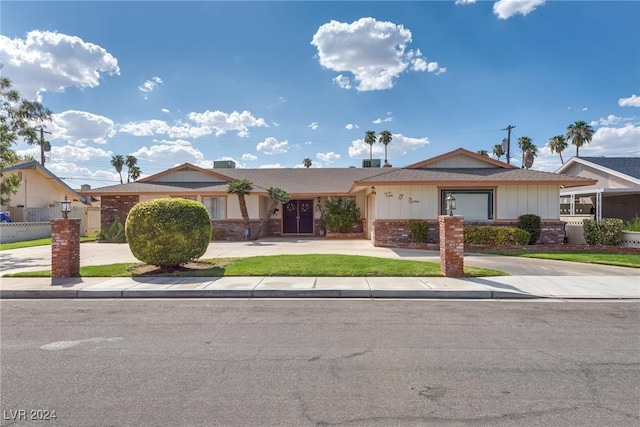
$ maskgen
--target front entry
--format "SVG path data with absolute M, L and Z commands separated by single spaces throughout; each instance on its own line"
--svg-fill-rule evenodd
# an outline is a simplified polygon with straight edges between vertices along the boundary
M 292 200 L 283 205 L 283 234 L 313 234 L 313 200 Z

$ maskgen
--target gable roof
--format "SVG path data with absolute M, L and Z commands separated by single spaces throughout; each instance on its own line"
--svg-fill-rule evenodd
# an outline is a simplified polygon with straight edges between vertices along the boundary
M 557 174 L 563 174 L 576 163 L 591 167 L 635 183 L 640 184 L 640 157 L 573 157 L 556 171 Z
M 225 181 L 233 181 L 227 175 L 220 173 L 216 170 L 202 168 L 189 163 L 184 163 L 184 164 L 174 167 L 153 175 L 140 179 L 135 182 L 139 183 L 143 183 L 152 181 L 164 176 L 180 171 L 195 171 L 199 172 L 221 179 Z
M 51 179 L 66 190 L 67 192 L 71 193 L 73 198 L 83 203 L 87 203 L 86 197 L 80 194 L 72 188 L 50 171 L 44 167 L 38 162 L 35 160 L 31 160 L 15 164 L 4 168 L 4 173 L 13 173 L 18 172 L 22 170 L 29 170 L 31 169 L 36 170 L 42 174 L 43 174 Z
M 463 148 L 458 148 L 458 149 L 412 164 L 405 167 L 407 169 L 420 169 L 444 160 L 458 156 L 464 156 L 469 157 L 495 167 L 509 169 L 517 168 L 515 166 L 472 152 Z
M 522 169 L 518 168 L 449 168 L 427 169 L 411 169 L 393 168 L 386 173 L 356 182 L 355 186 L 414 184 L 456 185 L 465 186 L 489 186 L 499 184 L 529 184 L 552 185 L 562 185 L 566 187 L 582 186 L 596 184 L 595 180 L 585 178 L 559 175 L 549 172 Z

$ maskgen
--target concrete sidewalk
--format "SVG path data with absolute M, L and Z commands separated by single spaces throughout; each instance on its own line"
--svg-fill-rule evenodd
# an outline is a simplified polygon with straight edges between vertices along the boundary
M 599 299 L 640 299 L 640 278 L 635 276 L 509 276 L 474 278 L 454 278 L 432 277 L 420 278 L 404 277 L 227 277 L 144 277 L 122 278 L 73 278 L 65 279 L 35 278 L 0 278 L 0 299 L 46 298 L 404 298 L 511 299 L 520 298 Z

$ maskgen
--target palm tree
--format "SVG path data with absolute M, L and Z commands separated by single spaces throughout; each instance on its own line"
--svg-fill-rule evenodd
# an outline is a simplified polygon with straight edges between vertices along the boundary
M 250 229 L 250 219 L 248 213 L 245 196 L 250 194 L 253 189 L 253 183 L 245 179 L 232 181 L 228 184 L 227 193 L 236 195 L 238 198 L 240 209 L 246 231 Z
M 493 153 L 497 158 L 497 160 L 500 160 L 500 157 L 504 156 L 506 154 L 505 152 L 502 144 L 495 144 L 493 148 Z
M 558 153 L 560 157 L 562 165 L 564 163 L 562 156 L 562 152 L 569 146 L 566 140 L 564 135 L 556 135 L 549 140 L 548 145 L 552 153 Z
M 303 164 L 305 168 L 310 168 L 312 164 L 312 160 L 310 158 L 306 158 L 303 160 Z
M 590 125 L 583 121 L 576 121 L 575 123 L 568 126 L 566 136 L 567 140 L 571 140 L 572 144 L 576 146 L 576 157 L 579 157 L 579 148 L 586 144 L 590 143 L 592 139 L 594 133 L 593 129 Z
M 128 170 L 127 182 L 129 183 L 131 178 L 132 178 L 132 168 L 136 167 L 137 163 L 137 159 L 135 156 L 131 155 L 127 155 L 125 161 L 125 165 L 127 166 Z
M 114 166 L 117 172 L 120 176 L 120 181 L 122 185 L 123 183 L 122 174 L 121 174 L 123 166 L 125 165 L 125 159 L 122 155 L 118 154 L 112 156 L 111 161 L 111 165 Z
M 372 149 L 373 145 L 376 141 L 376 135 L 375 131 L 366 131 L 365 135 L 364 140 L 365 143 L 370 145 L 370 159 L 372 159 Z
M 523 166 L 527 169 L 530 169 L 533 164 L 535 157 L 537 157 L 538 153 L 538 148 L 533 143 L 529 146 L 528 146 L 524 154 Z
M 139 167 L 138 166 L 134 166 L 129 169 L 129 176 L 134 183 L 140 176 L 141 174 L 141 171 Z
M 383 143 L 384 144 L 385 152 L 385 165 L 388 165 L 387 154 L 387 148 L 388 144 L 390 144 L 393 138 L 392 139 L 392 135 L 388 130 L 384 130 L 380 132 L 379 137 L 379 142 Z
M 489 155 L 487 150 L 478 150 L 477 153 L 478 154 L 485 157 L 489 157 Z
M 279 203 L 284 205 L 289 202 L 291 198 L 289 194 L 285 191 L 279 188 L 270 187 L 267 191 L 267 193 L 271 200 L 271 203 L 264 217 L 262 218 L 256 233 L 256 238 L 260 238 L 266 225 L 274 214 L 277 208 Z
M 530 138 L 526 136 L 521 136 L 523 137 L 518 138 L 518 145 L 519 147 L 522 151 L 522 163 L 521 167 L 524 168 L 525 166 L 525 156 L 526 152 L 534 147 L 535 149 L 535 146 Z M 537 152 L 537 147 L 536 149 L 536 154 Z

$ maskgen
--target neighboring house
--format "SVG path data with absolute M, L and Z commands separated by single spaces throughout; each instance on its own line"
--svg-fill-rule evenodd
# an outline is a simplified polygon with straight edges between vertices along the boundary
M 599 220 L 603 218 L 617 218 L 627 221 L 632 219 L 640 213 L 640 157 L 573 157 L 557 170 L 557 174 L 582 177 L 596 181 L 591 185 L 575 188 L 561 188 L 560 193 L 560 200 L 561 216 L 566 217 L 582 217 L 587 216 Z
M 60 208 L 60 202 L 64 200 L 65 196 L 72 202 L 72 206 L 77 208 L 86 206 L 87 197 L 81 195 L 75 190 L 70 187 L 49 170 L 44 167 L 36 160 L 19 163 L 5 168 L 4 174 L 16 174 L 20 178 L 21 184 L 16 194 L 11 196 L 9 205 L 0 207 L 2 211 L 12 212 L 12 220 L 17 221 L 40 221 L 49 219 L 48 208 Z M 27 215 L 30 211 L 32 215 Z M 47 217 L 42 219 L 43 215 Z
M 560 188 L 596 184 L 593 180 L 522 169 L 463 149 L 456 150 L 403 168 L 300 168 L 276 169 L 205 169 L 187 163 L 135 182 L 94 189 L 81 193 L 101 197 L 102 227 L 110 226 L 116 213 L 123 222 L 132 206 L 141 201 L 162 197 L 184 197 L 202 202 L 210 213 L 213 228 L 221 231 L 227 239 L 243 239 L 243 227 L 237 197 L 226 193 L 228 183 L 237 179 L 247 179 L 253 183 L 255 189 L 246 199 L 253 230 L 267 210 L 270 201 L 266 191 L 269 187 L 278 187 L 288 192 L 293 200 L 281 207 L 270 223 L 269 235 L 319 235 L 321 205 L 330 197 L 354 197 L 362 213 L 364 235 L 377 246 L 399 246 L 409 242 L 409 222 L 413 219 L 427 220 L 430 224 L 428 243 L 438 243 L 438 216 L 444 214 L 444 200 L 450 192 L 457 199 L 456 215 L 464 215 L 466 224 L 514 225 L 520 214 L 537 214 L 543 219 L 541 243 L 562 243 L 564 234 L 557 201 Z

